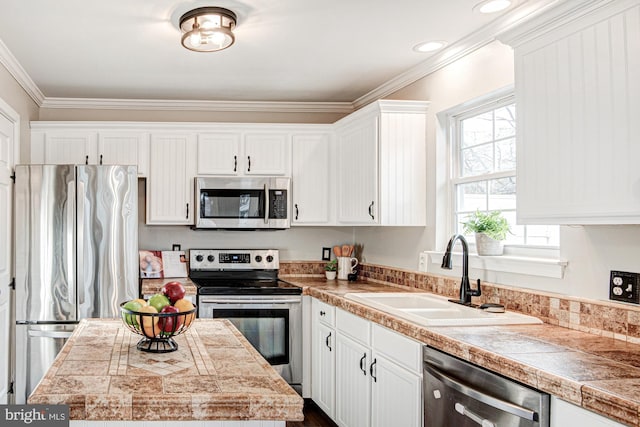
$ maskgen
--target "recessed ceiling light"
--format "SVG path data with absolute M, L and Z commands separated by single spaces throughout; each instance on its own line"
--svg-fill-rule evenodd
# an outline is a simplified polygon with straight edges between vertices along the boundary
M 440 49 L 444 47 L 447 43 L 444 41 L 429 41 L 427 42 L 419 43 L 413 47 L 413 50 L 417 52 L 422 53 L 432 52 Z
M 476 4 L 473 8 L 473 10 L 485 14 L 489 14 L 498 12 L 506 9 L 511 6 L 512 2 L 511 0 L 486 0 Z

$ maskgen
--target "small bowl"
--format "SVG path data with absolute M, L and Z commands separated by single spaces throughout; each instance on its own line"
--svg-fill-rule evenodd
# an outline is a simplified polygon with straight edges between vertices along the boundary
M 142 351 L 157 353 L 164 353 L 178 350 L 178 344 L 171 338 L 187 331 L 189 329 L 196 317 L 197 308 L 194 304 L 194 308 L 188 311 L 173 313 L 150 313 L 133 311 L 123 307 L 127 302 L 120 303 L 122 321 L 127 328 L 133 332 L 144 337 L 137 343 L 137 348 Z

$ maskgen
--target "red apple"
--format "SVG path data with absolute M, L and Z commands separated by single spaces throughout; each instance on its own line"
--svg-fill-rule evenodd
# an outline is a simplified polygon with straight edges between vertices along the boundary
M 168 297 L 172 305 L 178 300 L 184 298 L 186 291 L 184 287 L 180 282 L 173 281 L 167 283 L 162 287 L 161 292 Z
M 159 317 L 158 325 L 159 329 L 163 332 L 172 333 L 176 331 L 180 326 L 182 322 L 181 316 L 169 316 L 165 317 Z M 178 313 L 179 311 L 176 307 L 172 306 L 165 306 L 160 313 Z

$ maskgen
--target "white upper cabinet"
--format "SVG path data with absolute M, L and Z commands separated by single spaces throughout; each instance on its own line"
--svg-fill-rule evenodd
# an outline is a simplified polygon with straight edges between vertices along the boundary
M 271 130 L 269 125 L 249 125 L 212 132 L 203 132 L 198 134 L 197 151 L 197 169 L 198 175 L 218 175 L 241 176 L 251 175 L 272 176 L 288 176 L 290 172 L 290 133 L 284 130 L 280 132 Z M 227 128 L 224 124 L 213 124 L 212 127 Z
M 32 133 L 32 148 L 31 161 L 35 164 L 97 164 L 98 160 L 97 149 L 97 132 L 86 130 L 34 130 Z
M 62 122 L 58 123 L 46 122 L 31 122 L 31 164 L 48 164 L 133 165 L 137 166 L 139 176 L 146 177 L 148 173 L 149 151 L 149 136 L 148 132 L 124 129 L 118 125 L 99 128 L 105 124 L 94 123 Z
M 253 132 L 244 134 L 244 167 L 243 172 L 248 175 L 289 175 L 290 167 L 289 168 L 290 160 L 289 156 L 290 150 L 290 136 L 286 133 Z
M 188 225 L 194 223 L 194 213 L 193 198 L 194 190 L 193 186 L 195 166 L 195 134 L 166 131 L 162 132 L 158 131 L 151 134 L 150 153 L 150 169 L 146 192 L 147 205 L 146 210 L 146 223 L 154 225 Z
M 518 222 L 524 224 L 609 224 L 640 223 L 640 169 L 637 164 L 640 157 L 640 78 L 640 0 L 621 0 L 613 2 L 563 2 L 523 26 L 519 26 L 500 38 L 515 48 L 515 86 L 517 109 L 517 148 Z
M 337 186 L 337 223 L 359 225 L 426 226 L 426 113 L 429 102 L 419 101 L 402 101 L 380 100 L 348 116 L 336 123 L 338 179 Z
M 239 132 L 212 132 L 198 134 L 197 149 L 197 171 L 198 175 L 229 175 L 231 176 L 239 174 L 238 163 L 240 155 L 240 146 L 241 136 Z
M 324 133 L 294 134 L 292 138 L 292 202 L 293 206 L 292 225 L 330 225 L 333 221 L 332 209 L 335 203 L 330 196 L 334 193 L 331 189 L 333 184 L 332 169 L 332 135 L 327 132 Z
M 149 134 L 145 132 L 127 131 L 102 131 L 98 133 L 98 164 L 113 165 L 137 165 L 138 175 L 145 178 L 148 175 L 149 151 Z

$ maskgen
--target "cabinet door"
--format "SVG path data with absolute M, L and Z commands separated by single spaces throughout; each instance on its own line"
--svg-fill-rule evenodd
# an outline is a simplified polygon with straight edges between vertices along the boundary
M 151 134 L 150 155 L 150 167 L 147 191 L 147 224 L 193 224 L 193 172 L 195 168 L 194 162 L 195 145 L 193 136 L 189 134 L 158 134 Z
M 312 356 L 313 360 L 312 377 L 312 396 L 315 403 L 330 417 L 334 418 L 335 398 L 335 331 L 332 329 L 316 321 L 312 326 L 313 353 Z
M 369 427 L 370 419 L 371 390 L 368 369 L 370 361 L 370 352 L 368 348 L 338 332 L 336 339 L 336 410 L 335 421 L 342 427 Z M 390 425 L 401 425 L 393 423 Z
M 621 427 L 624 425 L 583 408 L 567 402 L 551 395 L 550 402 L 550 427 L 580 426 L 591 427 Z
M 96 132 L 90 131 L 47 131 L 44 136 L 44 155 L 43 163 L 48 164 L 98 164 L 97 151 L 97 136 Z
M 370 371 L 372 378 L 371 427 L 401 426 L 406 427 L 422 427 L 422 377 L 402 368 L 382 356 L 375 354 Z
M 107 131 L 98 133 L 98 163 L 108 165 L 136 165 L 138 170 L 138 176 L 145 177 L 148 175 L 149 135 L 143 132 Z
M 378 116 L 366 116 L 340 130 L 338 134 L 337 154 L 338 172 L 337 188 L 338 200 L 338 222 L 357 225 L 372 225 L 378 222 L 377 142 L 378 138 Z
M 231 132 L 217 132 L 213 133 L 202 133 L 198 135 L 197 148 L 197 175 L 237 175 L 242 168 L 239 164 L 240 158 L 240 134 Z
M 245 135 L 244 144 L 244 166 L 243 173 L 249 175 L 288 175 L 289 171 L 289 154 L 290 148 L 289 135 L 282 133 L 249 133 Z
M 539 25 L 526 27 L 543 29 L 525 34 L 515 34 L 515 82 L 517 111 L 517 223 L 522 224 L 597 224 L 640 223 L 640 196 L 637 185 L 640 180 L 640 169 L 637 164 L 640 152 L 637 136 L 640 132 L 640 83 L 637 77 L 640 73 L 638 54 L 640 47 L 640 6 L 625 2 L 604 2 L 602 7 L 570 22 L 561 22 L 567 12 L 560 7 L 556 17 L 553 9 L 538 18 Z M 549 31 L 550 22 L 559 26 Z
M 293 135 L 292 140 L 292 189 L 293 213 L 292 224 L 301 225 L 328 224 L 330 219 L 330 208 L 332 204 L 329 197 L 331 180 L 330 171 L 330 137 L 327 133 L 317 135 Z

